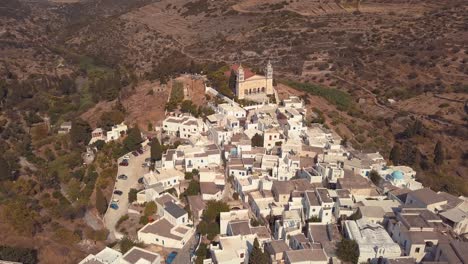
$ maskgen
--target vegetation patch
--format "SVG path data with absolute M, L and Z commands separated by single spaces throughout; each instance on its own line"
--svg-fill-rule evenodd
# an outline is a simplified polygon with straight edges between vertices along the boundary
M 293 81 L 283 81 L 283 83 L 295 89 L 306 92 L 312 95 L 323 97 L 325 99 L 330 103 L 337 106 L 338 110 L 343 111 L 347 111 L 353 109 L 355 106 L 354 102 L 351 96 L 345 92 L 332 88 L 327 88 L 313 84 L 301 83 Z

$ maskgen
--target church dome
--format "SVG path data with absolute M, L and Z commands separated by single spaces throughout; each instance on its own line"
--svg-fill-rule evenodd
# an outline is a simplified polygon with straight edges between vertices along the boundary
M 401 171 L 397 170 L 397 171 L 392 172 L 391 176 L 393 180 L 403 180 L 404 178 L 403 173 Z

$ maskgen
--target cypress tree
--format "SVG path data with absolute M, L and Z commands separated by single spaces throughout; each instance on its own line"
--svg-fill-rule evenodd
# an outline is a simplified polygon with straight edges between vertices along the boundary
M 444 161 L 445 157 L 443 148 L 442 143 L 440 140 L 436 143 L 434 151 L 434 163 L 437 165 L 442 165 Z
M 151 143 L 150 147 L 151 155 L 151 159 L 154 161 L 160 161 L 162 158 L 162 147 L 158 139 L 156 138 L 154 138 Z
M 401 152 L 399 146 L 400 145 L 394 145 L 390 153 L 389 159 L 392 161 L 393 165 L 398 165 L 401 159 Z
M 255 238 L 252 251 L 251 252 L 249 256 L 249 264 L 267 264 L 268 262 L 268 258 L 266 254 L 260 249 L 260 246 L 257 238 Z
M 96 207 L 99 213 L 103 216 L 107 209 L 107 201 L 102 192 L 100 188 L 97 188 L 96 191 Z

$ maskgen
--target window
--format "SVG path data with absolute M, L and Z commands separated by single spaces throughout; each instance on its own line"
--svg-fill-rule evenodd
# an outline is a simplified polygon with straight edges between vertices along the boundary
M 159 238 L 156 238 L 156 242 L 159 242 Z
M 419 253 L 420 252 L 420 248 L 418 246 L 415 250 L 416 253 Z
M 240 253 L 240 258 L 244 258 L 244 253 Z
M 173 182 L 176 183 L 176 180 L 174 178 Z

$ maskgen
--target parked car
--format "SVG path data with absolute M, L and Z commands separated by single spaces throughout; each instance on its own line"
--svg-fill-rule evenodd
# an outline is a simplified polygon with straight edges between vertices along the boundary
M 119 166 L 128 166 L 129 165 L 128 161 L 125 160 L 121 162 L 120 161 Z
M 140 155 L 139 154 L 137 151 L 133 151 L 132 154 L 132 155 L 136 157 Z
M 110 209 L 111 208 L 115 210 L 118 210 L 119 207 L 118 204 L 114 203 L 111 203 L 110 205 Z
M 130 156 L 129 155 L 125 155 L 122 157 L 126 160 L 130 159 Z
M 151 158 L 146 158 L 145 161 L 147 163 L 151 163 L 152 159 L 151 161 Z
M 176 257 L 177 256 L 177 252 L 174 251 L 170 253 L 169 254 L 166 259 L 166 263 L 168 264 L 172 264 L 172 263 Z
M 143 181 L 143 177 L 142 177 L 138 179 L 138 183 L 141 184 L 145 183 Z
M 118 204 L 119 203 L 119 199 L 117 198 L 113 198 L 112 201 L 112 203 L 117 203 Z
M 115 190 L 113 193 L 113 194 L 118 195 L 119 195 L 119 196 L 123 194 L 123 192 L 119 190 Z
M 118 178 L 120 180 L 127 180 L 128 178 L 129 177 L 123 174 L 121 175 L 119 175 Z
M 137 152 L 140 154 L 143 154 L 144 153 L 143 149 L 139 148 L 138 150 L 137 148 Z

